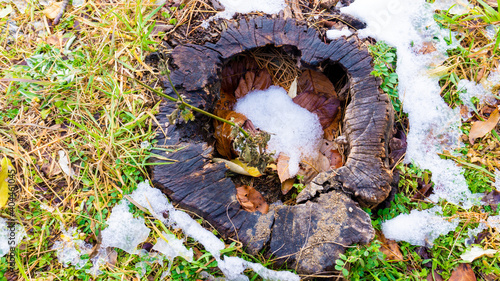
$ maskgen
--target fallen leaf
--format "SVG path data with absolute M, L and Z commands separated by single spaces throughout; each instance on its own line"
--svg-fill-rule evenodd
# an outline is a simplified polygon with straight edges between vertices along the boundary
M 259 192 L 252 187 L 246 185 L 242 185 L 235 188 L 237 192 L 236 197 L 243 209 L 249 212 L 254 212 L 258 210 L 263 214 L 266 214 L 269 210 L 269 206 L 265 200 Z
M 426 184 L 424 183 L 418 190 L 415 194 L 414 193 L 413 199 L 418 200 L 422 200 L 426 198 L 432 194 L 433 188 L 432 183 L 428 183 Z
M 313 180 L 319 173 L 327 171 L 330 169 L 330 162 L 328 158 L 321 153 L 319 153 L 315 159 L 311 158 L 307 158 L 301 159 L 300 168 L 297 175 L 303 176 L 302 183 L 307 184 Z
M 258 177 L 262 175 L 260 173 L 256 168 L 252 167 L 248 167 L 248 166 L 237 159 L 232 160 L 228 160 L 221 158 L 213 158 L 212 160 L 216 163 L 223 162 L 229 170 L 235 173 L 247 176 Z
M 343 161 L 342 156 L 339 151 L 336 143 L 332 141 L 325 140 L 324 139 L 320 148 L 320 151 L 329 161 L 330 168 L 335 169 L 337 169 L 343 166 Z
M 424 42 L 420 49 L 418 51 L 419 54 L 426 54 L 431 53 L 437 50 L 432 42 Z
M 242 77 L 244 77 L 247 71 L 257 71 L 259 68 L 257 62 L 253 59 L 249 57 L 240 58 L 240 57 L 233 60 L 226 64 L 223 68 L 221 72 L 221 92 L 227 93 L 233 95 L 237 88 L 239 84 Z
M 471 264 L 462 263 L 454 270 L 453 271 L 449 280 L 450 281 L 476 281 L 476 277 L 470 265 Z
M 329 141 L 333 141 L 335 138 L 339 129 L 339 124 L 341 120 L 342 116 L 341 114 L 336 114 L 336 116 L 328 127 L 323 129 L 324 133 L 324 138 Z
M 297 77 L 296 77 L 293 82 L 292 82 L 288 91 L 288 96 L 293 99 L 294 98 L 297 96 Z
M 498 109 L 495 109 L 488 119 L 489 120 L 483 121 L 478 121 L 474 122 L 471 128 L 469 135 L 469 140 L 471 144 L 474 144 L 474 139 L 482 137 L 486 135 L 486 134 L 494 129 L 500 119 L 500 115 L 498 111 Z
M 397 242 L 393 240 L 387 239 L 385 237 L 382 232 L 378 232 L 379 240 L 382 242 L 380 250 L 386 255 L 386 260 L 388 261 L 392 261 L 396 262 L 400 261 L 404 261 L 404 258 L 399 246 Z
M 339 112 L 340 101 L 335 97 L 331 97 L 329 98 L 325 96 L 316 94 L 310 91 L 306 91 L 293 98 L 294 103 L 295 103 L 306 109 L 312 113 L 316 114 L 318 117 L 323 129 L 324 129 L 330 126 Z
M 58 163 L 63 172 L 68 176 L 72 177 L 73 179 L 76 174 L 75 171 L 70 167 L 70 163 L 68 158 L 66 155 L 65 151 L 61 150 L 59 152 L 58 150 L 59 157 L 59 161 Z
M 406 152 L 407 146 L 406 135 L 403 131 L 399 130 L 398 130 L 394 136 L 389 140 L 389 145 L 390 151 L 389 158 L 392 160 L 390 168 L 394 167 L 404 156 Z
M 298 0 L 292 0 L 290 1 L 289 1 L 288 5 L 290 5 L 295 15 L 295 18 L 298 20 L 303 20 L 304 18 L 302 11 L 300 7 L 299 2 Z
M 231 135 L 233 128 L 233 126 L 223 122 L 214 119 L 214 136 L 216 140 L 216 148 L 219 153 L 224 157 L 228 159 L 232 159 L 239 155 L 234 150 L 232 146 L 232 141 L 233 139 Z M 242 127 L 248 119 L 242 114 L 233 111 L 225 110 L 216 110 L 215 115 L 225 119 L 233 122 Z
M 235 97 L 238 99 L 243 97 L 250 92 L 254 90 L 263 90 L 269 88 L 272 84 L 272 79 L 270 75 L 267 70 L 263 69 L 257 72 L 251 71 L 247 71 L 244 77 L 241 78 L 237 88 L 235 92 Z
M 499 251 L 497 250 L 491 249 L 487 249 L 485 250 L 481 248 L 476 246 L 472 246 L 471 249 L 470 249 L 466 251 L 459 257 L 468 262 L 471 263 L 476 259 L 485 255 L 489 257 L 491 257 Z
M 295 183 L 295 178 L 291 178 L 289 179 L 288 179 L 283 182 L 282 183 L 281 190 L 283 195 L 286 195 L 293 187 L 294 181 Z
M 277 160 L 277 172 L 281 183 L 282 183 L 291 177 L 289 173 L 289 159 L 290 159 L 286 154 L 282 153 L 280 153 Z
M 298 80 L 298 93 L 311 92 L 318 95 L 324 96 L 328 98 L 333 97 L 337 98 L 337 94 L 335 90 L 334 86 L 327 76 L 320 72 L 309 69 L 304 71 L 301 75 Z
M 0 208 L 4 207 L 7 203 L 9 196 L 9 183 L 10 175 L 14 169 L 10 161 L 7 157 L 5 157 L 1 160 L 0 181 Z
M 54 2 L 47 6 L 43 11 L 43 14 L 48 17 L 46 18 L 52 19 L 56 18 L 59 13 L 60 12 L 64 1 L 60 1 L 62 2 Z

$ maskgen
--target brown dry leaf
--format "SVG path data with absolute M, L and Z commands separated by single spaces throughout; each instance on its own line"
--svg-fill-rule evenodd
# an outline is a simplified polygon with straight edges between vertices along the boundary
M 337 113 L 331 124 L 326 128 L 324 128 L 324 138 L 329 141 L 333 141 L 336 137 L 336 135 L 339 129 L 339 124 L 341 120 L 342 116 L 340 113 L 338 115 Z
M 234 159 L 238 154 L 234 150 L 232 146 L 232 139 L 231 134 L 233 126 L 214 119 L 214 136 L 216 140 L 216 148 L 219 153 L 224 157 L 228 159 Z M 233 122 L 239 125 L 239 126 L 243 126 L 248 119 L 242 114 L 233 111 L 225 110 L 216 110 L 215 115 L 230 121 L 233 117 Z
M 328 98 L 333 97 L 337 98 L 337 94 L 335 90 L 334 86 L 327 76 L 320 72 L 308 69 L 304 71 L 298 80 L 298 93 L 311 92 Z
M 277 160 L 277 172 L 281 183 L 282 183 L 291 177 L 289 173 L 289 159 L 290 159 L 286 154 L 282 153 L 280 153 Z
M 386 239 L 382 232 L 378 231 L 377 232 L 378 237 L 379 235 L 379 239 L 382 243 L 380 250 L 386 255 L 386 260 L 389 261 L 404 261 L 404 259 L 403 255 L 400 250 L 400 248 L 396 241 L 388 239 Z
M 449 280 L 450 281 L 476 281 L 476 277 L 470 265 L 471 264 L 462 263 L 453 271 Z
M 439 275 L 436 271 L 432 271 L 434 272 L 429 273 L 427 277 L 426 278 L 427 281 L 441 281 L 445 280 L 441 277 L 440 273 Z
M 437 50 L 432 42 L 424 42 L 422 47 L 418 50 L 418 53 L 422 54 L 426 54 L 431 53 Z
M 339 151 L 336 143 L 332 141 L 325 140 L 324 139 L 320 148 L 320 152 L 328 159 L 330 167 L 333 169 L 337 169 L 343 166 L 343 161 L 342 156 Z
M 269 206 L 265 200 L 259 192 L 252 187 L 246 185 L 242 185 L 235 188 L 237 192 L 236 197 L 243 209 L 249 212 L 254 212 L 258 210 L 263 214 L 266 214 L 269 210 Z
M 247 57 L 241 58 L 241 57 L 231 61 L 222 69 L 221 74 L 221 92 L 228 93 L 232 95 L 237 89 L 241 79 L 247 71 L 257 71 L 259 68 L 257 63 L 253 58 Z
M 486 135 L 486 134 L 494 129 L 500 119 L 500 115 L 498 109 L 495 109 L 488 119 L 489 120 L 483 121 L 478 121 L 474 122 L 471 128 L 469 135 L 469 140 L 471 144 L 474 144 L 474 139 L 482 137 Z
M 316 177 L 319 173 L 327 171 L 330 169 L 330 162 L 328 158 L 321 153 L 318 153 L 318 155 L 315 159 L 309 158 L 301 159 L 298 175 L 303 176 L 302 182 L 306 184 Z
M 327 97 L 322 95 L 316 94 L 310 91 L 305 91 L 307 92 L 303 92 L 293 99 L 294 102 L 304 108 L 313 113 L 317 115 L 321 124 L 323 129 L 328 128 L 332 123 L 339 112 L 340 101 L 335 97 Z
M 301 10 L 300 5 L 298 0 L 292 0 L 287 3 L 291 6 L 291 7 L 295 15 L 295 18 L 298 20 L 303 20 L 304 18 L 304 17 Z
M 295 183 L 295 178 L 291 178 L 289 179 L 288 179 L 283 182 L 282 183 L 281 190 L 283 195 L 286 195 L 293 187 L 294 181 Z
M 269 88 L 272 84 L 272 79 L 270 75 L 267 70 L 263 69 L 257 72 L 251 71 L 246 72 L 245 76 L 241 78 L 237 88 L 235 92 L 235 97 L 238 99 L 243 97 L 251 91 L 256 90 L 263 90 Z
M 342 156 L 338 150 L 332 150 L 331 153 L 329 160 L 330 160 L 330 167 L 333 169 L 337 169 L 343 166 L 343 161 Z
M 62 2 L 54 2 L 47 6 L 43 11 L 43 14 L 48 17 L 46 18 L 52 19 L 56 18 L 59 13 L 60 12 L 64 1 L 60 1 Z

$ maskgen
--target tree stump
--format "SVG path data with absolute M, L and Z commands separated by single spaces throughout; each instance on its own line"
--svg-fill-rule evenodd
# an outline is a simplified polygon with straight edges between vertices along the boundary
M 348 245 L 355 243 L 367 243 L 375 237 L 370 218 L 359 206 L 375 206 L 386 198 L 390 191 L 391 173 L 388 167 L 388 143 L 392 128 L 392 108 L 388 96 L 379 90 L 380 81 L 371 75 L 371 58 L 366 49 L 360 47 L 355 37 L 348 40 L 341 38 L 325 43 L 319 37 L 316 31 L 291 20 L 257 17 L 230 25 L 216 44 L 208 43 L 202 46 L 189 44 L 175 47 L 171 55 L 171 62 L 175 69 L 171 75 L 174 86 L 193 105 L 211 112 L 219 96 L 221 67 L 232 57 L 246 51 L 267 45 L 295 47 L 300 53 L 300 62 L 303 67 L 316 68 L 321 64 L 340 64 L 347 74 L 349 82 L 349 99 L 343 120 L 348 149 L 348 155 L 344 167 L 320 174 L 313 181 L 297 198 L 300 203 L 294 206 L 287 206 L 276 203 L 272 204 L 268 213 L 264 215 L 259 212 L 250 213 L 242 209 L 236 199 L 236 190 L 233 181 L 226 176 L 227 169 L 223 163 L 212 163 L 210 159 L 214 149 L 213 141 L 209 138 L 211 121 L 206 117 L 196 115 L 196 121 L 173 125 L 168 123 L 167 116 L 175 110 L 175 103 L 164 102 L 157 117 L 162 127 L 157 131 L 158 149 L 152 152 L 173 160 L 174 164 L 156 165 L 152 168 L 152 182 L 182 208 L 192 211 L 206 219 L 223 235 L 241 241 L 252 255 L 264 249 L 279 261 L 303 274 L 319 274 L 334 270 L 335 261 Z M 166 94 L 174 95 L 169 83 L 163 81 Z M 154 162 L 166 162 L 157 158 Z

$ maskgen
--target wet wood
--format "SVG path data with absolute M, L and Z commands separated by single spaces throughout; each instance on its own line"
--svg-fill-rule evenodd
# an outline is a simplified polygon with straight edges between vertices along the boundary
M 368 243 L 374 236 L 368 215 L 362 211 L 358 205 L 373 207 L 384 200 L 390 192 L 391 172 L 388 168 L 388 143 L 392 130 L 392 108 L 388 96 L 379 90 L 380 81 L 369 74 L 372 70 L 371 59 L 366 49 L 360 47 L 355 39 L 346 40 L 341 38 L 325 43 L 315 31 L 291 19 L 272 19 L 263 16 L 231 23 L 216 44 L 177 46 L 171 54 L 171 61 L 174 68 L 172 79 L 175 86 L 193 105 L 211 111 L 219 97 L 221 90 L 220 76 L 222 66 L 242 52 L 271 44 L 277 47 L 294 45 L 300 53 L 300 65 L 314 69 L 321 65 L 338 63 L 345 69 L 349 82 L 348 101 L 343 120 L 343 131 L 348 143 L 346 164 L 338 169 L 321 174 L 314 180 L 314 184 L 301 199 L 301 204 L 294 206 L 272 205 L 268 214 L 250 213 L 243 210 L 237 202 L 234 183 L 226 175 L 227 171 L 223 163 L 215 164 L 210 161 L 213 150 L 213 140 L 210 136 L 209 120 L 198 114 L 195 122 L 169 125 L 164 127 L 165 135 L 159 129 L 158 144 L 171 149 L 167 154 L 164 150 L 157 150 L 153 152 L 176 161 L 172 164 L 152 166 L 153 183 L 181 207 L 202 216 L 225 236 L 242 241 L 250 253 L 257 253 L 267 245 L 278 260 L 294 266 L 299 272 L 308 274 L 319 273 L 332 269 L 336 258 L 350 243 Z M 162 125 L 169 123 L 167 117 L 175 108 L 175 104 L 164 103 L 157 117 Z M 170 86 L 164 81 L 165 93 L 172 94 Z M 232 91 L 233 84 L 223 86 L 224 90 Z M 166 162 L 157 158 L 154 162 Z

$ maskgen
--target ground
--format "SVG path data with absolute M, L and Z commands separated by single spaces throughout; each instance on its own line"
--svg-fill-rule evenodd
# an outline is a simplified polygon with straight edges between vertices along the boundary
M 93 265 L 89 262 L 78 269 L 73 265 L 65 266 L 58 262 L 53 245 L 59 240 L 73 241 L 64 231 L 74 226 L 80 233 L 76 238 L 92 245 L 100 244 L 100 236 L 113 207 L 140 182 L 149 180 L 148 168 L 157 122 L 155 116 L 161 98 L 129 78 L 134 77 L 159 89 L 158 78 L 166 68 L 151 64 L 151 57 L 167 55 L 177 44 L 215 42 L 226 25 L 225 20 L 217 20 L 207 29 L 200 27 L 201 21 L 215 14 L 214 1 L 169 1 L 160 7 L 146 1 L 89 1 L 79 6 L 74 0 L 56 27 L 50 24 L 58 7 L 51 1 L 31 1 L 23 13 L 18 5 L 24 1 L 0 2 L 1 41 L 0 110 L 0 156 L 9 158 L 15 171 L 12 176 L 18 189 L 14 197 L 15 207 L 3 206 L 0 216 L 24 227 L 27 235 L 12 252 L 13 264 L 7 254 L 0 258 L 0 280 L 67 280 L 71 277 L 84 280 L 95 280 L 86 271 Z M 499 261 L 500 251 L 465 263 L 461 256 L 471 243 L 485 249 L 499 250 L 499 229 L 488 227 L 471 237 L 470 231 L 491 216 L 498 215 L 499 201 L 495 185 L 495 172 L 499 167 L 500 139 L 496 122 L 483 134 L 473 140 L 469 139 L 475 121 L 491 120 L 498 105 L 498 87 L 493 89 L 494 99 L 485 103 L 473 98 L 474 112 L 463 120 L 461 127 L 464 146 L 455 151 L 442 151 L 439 157 L 453 160 L 464 169 L 464 176 L 472 193 L 487 193 L 486 204 L 465 209 L 443 201 L 435 203 L 443 208 L 444 216 L 459 220 L 456 230 L 441 236 L 428 246 L 414 246 L 404 241 L 396 242 L 385 239 L 380 231 L 382 222 L 413 210 L 428 209 L 432 204 L 424 199 L 432 192 L 432 173 L 413 164 L 394 163 L 394 171 L 399 173 L 399 188 L 392 201 L 368 211 L 378 233 L 373 243 L 351 247 L 337 262 L 337 271 L 330 278 L 354 280 L 433 280 L 461 280 L 459 276 L 487 280 L 498 280 L 500 276 Z M 465 108 L 464 102 L 459 97 L 459 79 L 480 82 L 499 66 L 499 36 L 488 37 L 490 26 L 499 25 L 500 17 L 496 1 L 481 2 L 471 1 L 475 8 L 462 15 L 452 15 L 445 11 L 436 11 L 434 18 L 439 25 L 456 32 L 462 40 L 443 63 L 440 74 L 441 96 L 450 108 Z M 374 58 L 375 74 L 383 79 L 382 89 L 392 97 L 398 133 L 392 152 L 402 154 L 406 145 L 405 136 L 410 129 L 397 91 L 396 50 L 387 44 L 369 39 L 365 42 Z M 338 16 L 333 7 L 338 1 L 292 1 L 297 4 L 275 16 L 299 18 L 323 36 L 328 28 L 347 25 L 353 30 L 364 27 L 358 21 Z M 137 267 L 146 258 L 117 249 L 96 280 L 121 279 L 159 280 L 168 264 L 144 263 L 146 269 L 141 276 Z M 215 259 L 199 244 L 190 238 L 185 245 L 194 250 L 194 262 L 188 262 L 178 256 L 172 264 L 171 280 L 196 280 L 203 271 L 220 277 Z M 145 225 L 154 232 L 141 247 L 149 251 L 163 229 L 183 239 L 182 232 L 165 226 L 149 214 L 136 207 L 130 207 L 135 218 L 145 218 Z M 274 258 L 247 254 L 239 243 L 225 240 L 227 254 L 272 267 Z M 215 232 L 201 217 L 196 220 Z M 247 272 L 252 280 L 258 278 L 253 272 Z M 96 254 L 89 252 L 86 257 Z

